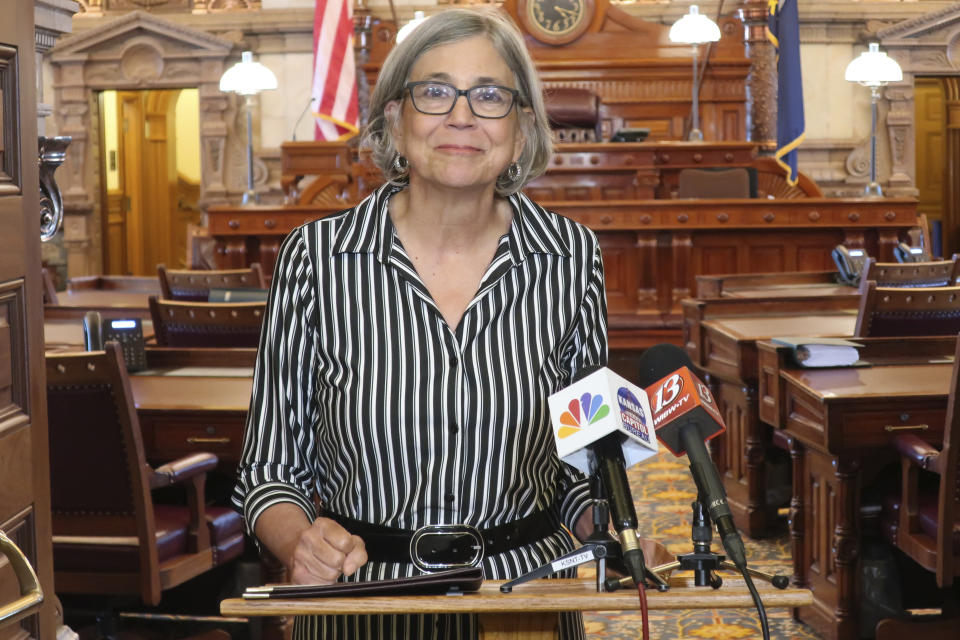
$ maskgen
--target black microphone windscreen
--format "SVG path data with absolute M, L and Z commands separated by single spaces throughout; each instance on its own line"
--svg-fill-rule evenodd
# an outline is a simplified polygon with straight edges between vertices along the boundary
M 576 372 L 573 377 L 571 384 L 578 382 L 588 376 L 602 369 L 604 367 L 597 365 L 590 365 Z
M 682 348 L 666 343 L 659 343 L 645 350 L 638 361 L 638 386 L 647 387 L 674 372 L 681 367 L 686 367 L 693 372 L 694 366 L 687 353 Z

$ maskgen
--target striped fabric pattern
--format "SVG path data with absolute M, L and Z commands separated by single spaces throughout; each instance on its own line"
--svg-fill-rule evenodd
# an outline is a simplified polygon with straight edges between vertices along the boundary
M 458 327 L 449 328 L 396 236 L 387 211 L 388 200 L 400 187 L 386 185 L 351 210 L 300 227 L 286 238 L 277 261 L 260 347 L 235 500 L 251 531 L 260 512 L 279 501 L 294 502 L 314 519 L 313 492 L 328 510 L 368 522 L 412 530 L 428 524 L 465 523 L 484 528 L 515 520 L 556 504 L 559 519 L 571 528 L 589 500 L 585 478 L 557 459 L 545 398 L 570 382 L 575 372 L 590 365 L 607 363 L 606 309 L 600 248 L 591 230 L 544 210 L 520 193 L 509 198 L 515 215 Z M 445 621 L 429 616 L 413 620 L 327 618 L 299 623 L 310 637 L 431 637 L 428 627 L 445 637 L 474 637 L 474 622 L 468 617 Z M 559 527 L 557 533 L 532 545 L 482 560 L 486 578 L 504 579 L 524 573 L 573 548 L 570 536 Z M 412 564 L 368 563 L 349 579 L 379 579 L 417 573 Z M 577 614 L 569 619 L 574 637 L 582 633 Z
M 351 137 L 359 131 L 358 99 L 353 41 L 354 30 L 351 0 L 316 0 L 313 35 L 314 60 L 311 102 L 315 118 L 315 140 L 333 141 Z

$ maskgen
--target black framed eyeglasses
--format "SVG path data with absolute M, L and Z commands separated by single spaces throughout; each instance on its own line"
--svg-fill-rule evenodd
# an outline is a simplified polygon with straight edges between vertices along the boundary
M 469 108 L 474 115 L 481 118 L 497 119 L 505 117 L 510 113 L 519 94 L 518 90 L 496 85 L 480 85 L 461 90 L 449 83 L 433 81 L 408 82 L 405 87 L 409 92 L 414 107 L 417 111 L 429 115 L 444 115 L 451 112 L 459 96 L 466 96 Z

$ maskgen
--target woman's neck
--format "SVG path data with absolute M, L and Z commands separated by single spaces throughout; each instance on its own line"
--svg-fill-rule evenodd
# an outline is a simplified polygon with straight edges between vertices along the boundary
M 461 190 L 442 190 L 423 188 L 414 183 L 391 198 L 390 216 L 401 237 L 415 235 L 421 242 L 446 247 L 469 246 L 492 234 L 498 237 L 507 232 L 512 216 L 512 210 L 507 201 L 497 196 L 492 187 L 480 192 Z

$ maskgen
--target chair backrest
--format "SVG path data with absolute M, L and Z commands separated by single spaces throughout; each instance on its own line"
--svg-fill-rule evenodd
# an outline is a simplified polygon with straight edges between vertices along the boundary
M 862 281 L 875 281 L 878 287 L 942 287 L 955 286 L 960 266 L 960 261 L 952 260 L 905 263 L 879 263 L 872 257 L 868 257 L 863 270 Z
M 960 332 L 960 287 L 896 288 L 882 288 L 872 281 L 865 281 L 862 290 L 858 316 L 854 334 L 858 337 L 894 337 L 955 335 Z
M 588 89 L 569 87 L 555 87 L 544 90 L 544 102 L 551 128 L 558 142 L 598 142 L 598 127 L 600 120 L 600 97 Z
M 108 343 L 105 351 L 48 355 L 46 361 L 53 534 L 55 538 L 54 564 L 58 571 L 90 571 L 90 544 L 71 545 L 71 540 L 95 537 L 111 538 L 116 542 L 97 550 L 103 554 L 95 560 L 107 570 L 111 566 L 118 592 L 159 593 L 158 551 L 155 542 L 156 524 L 141 433 L 119 344 Z M 136 571 L 120 570 L 138 566 Z
M 960 575 L 960 546 L 955 542 L 958 536 L 955 531 L 960 510 L 960 473 L 958 473 L 958 455 L 960 455 L 960 337 L 955 352 L 950 391 L 946 415 L 943 440 L 938 467 L 940 472 L 940 483 L 938 491 L 937 508 L 938 517 L 936 577 L 940 586 L 950 586 Z
M 802 172 L 798 172 L 798 181 L 792 185 L 788 182 L 786 171 L 772 156 L 763 156 L 754 159 L 750 166 L 757 172 L 757 197 L 767 199 L 788 199 L 808 197 L 823 198 L 823 193 L 811 178 Z
M 150 295 L 149 302 L 154 332 L 158 346 L 173 347 L 258 347 L 266 302 L 225 303 L 191 302 L 158 299 Z
M 748 167 L 726 167 L 724 168 L 680 169 L 678 176 L 678 198 L 748 198 L 756 196 L 756 174 L 754 170 Z
M 163 298 L 170 300 L 197 301 L 207 301 L 211 288 L 235 289 L 246 288 L 267 288 L 260 263 L 253 263 L 247 269 L 225 270 L 178 270 L 168 269 L 163 265 L 158 265 L 158 274 Z

